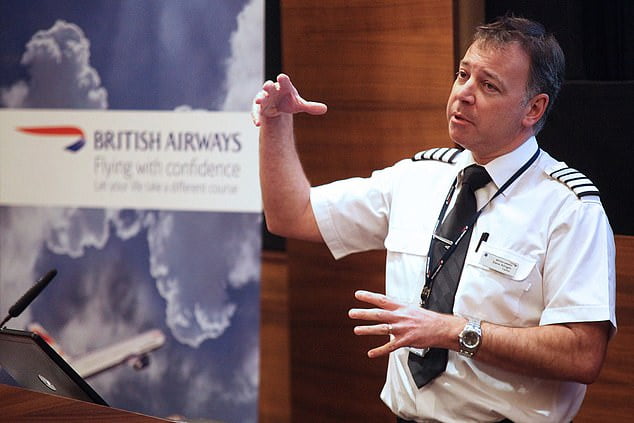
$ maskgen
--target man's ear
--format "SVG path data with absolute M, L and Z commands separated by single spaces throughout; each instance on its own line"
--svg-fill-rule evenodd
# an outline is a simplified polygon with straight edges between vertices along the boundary
M 541 118 L 545 112 L 549 101 L 549 97 L 546 93 L 541 93 L 536 95 L 527 102 L 526 106 L 527 112 L 522 122 L 525 127 L 533 127 Z

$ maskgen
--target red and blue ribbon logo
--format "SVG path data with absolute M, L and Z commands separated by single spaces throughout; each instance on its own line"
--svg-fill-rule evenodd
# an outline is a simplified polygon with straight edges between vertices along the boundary
M 67 136 L 65 137 L 76 136 L 80 138 L 64 148 L 71 152 L 78 152 L 86 143 L 86 138 L 83 132 L 80 128 L 72 126 L 42 126 L 40 127 L 18 127 L 17 130 L 26 134 L 48 136 Z

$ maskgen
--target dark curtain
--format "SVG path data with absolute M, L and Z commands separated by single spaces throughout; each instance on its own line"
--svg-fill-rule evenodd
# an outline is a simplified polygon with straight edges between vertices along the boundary
M 634 1 L 628 0 L 529 0 L 487 0 L 485 8 L 486 21 L 489 21 L 496 17 L 509 13 L 536 20 L 544 24 L 548 31 L 554 33 L 566 55 L 567 67 L 566 80 L 619 81 L 634 80 Z

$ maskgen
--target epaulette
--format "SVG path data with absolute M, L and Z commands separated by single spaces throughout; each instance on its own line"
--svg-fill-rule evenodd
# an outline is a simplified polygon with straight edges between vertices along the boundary
M 560 163 L 556 166 L 546 171 L 550 177 L 559 181 L 566 185 L 579 198 L 590 196 L 600 197 L 600 193 L 599 191 L 589 178 L 587 178 L 584 174 L 573 168 L 569 167 L 564 163 Z
M 451 164 L 455 164 L 455 158 L 462 150 L 455 148 L 448 148 L 444 147 L 442 148 L 436 148 L 430 149 L 416 153 L 412 158 L 413 161 L 429 160 L 433 160 L 440 161 Z

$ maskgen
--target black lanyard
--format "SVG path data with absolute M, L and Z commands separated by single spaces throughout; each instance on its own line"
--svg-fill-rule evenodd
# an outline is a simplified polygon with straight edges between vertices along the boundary
M 440 271 L 449 258 L 454 252 L 460 242 L 468 231 L 476 222 L 482 212 L 497 196 L 501 194 L 529 168 L 532 163 L 536 161 L 540 153 L 539 147 L 531 158 L 514 173 L 498 190 L 487 202 L 483 207 L 476 211 L 458 236 L 454 241 L 448 240 L 441 238 L 442 241 L 448 244 L 448 248 L 443 255 L 434 269 L 430 269 L 430 258 L 434 244 L 439 237 L 436 233 L 445 216 L 447 210 L 457 186 L 458 175 L 454 180 L 443 205 L 435 225 L 426 260 L 425 281 L 425 285 L 421 293 L 421 306 L 424 306 L 429 298 L 434 279 Z

